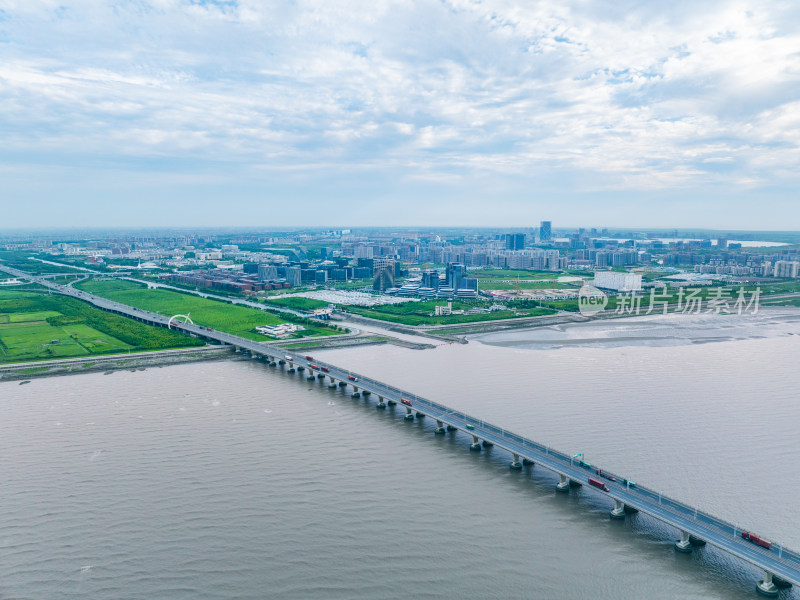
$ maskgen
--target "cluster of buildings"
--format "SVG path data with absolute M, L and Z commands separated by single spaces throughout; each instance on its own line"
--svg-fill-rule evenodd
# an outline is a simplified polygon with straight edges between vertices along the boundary
M 221 234 L 212 233 L 162 232 L 158 235 L 114 234 L 104 240 L 78 240 L 65 236 L 56 241 L 39 238 L 32 240 L 7 239 L 1 248 L 45 253 L 71 264 L 105 265 L 104 269 L 160 269 L 162 278 L 180 284 L 247 294 L 270 290 L 307 287 L 358 288 L 402 298 L 474 298 L 480 294 L 477 278 L 468 276 L 473 269 L 504 269 L 558 272 L 571 269 L 597 273 L 596 285 L 608 290 L 629 291 L 636 288 L 636 282 L 603 271 L 641 266 L 651 269 L 674 267 L 708 277 L 749 280 L 760 278 L 796 278 L 800 276 L 800 252 L 791 245 L 780 251 L 742 248 L 742 244 L 725 239 L 685 239 L 657 237 L 659 232 L 636 234 L 636 239 L 622 237 L 603 229 L 554 230 L 550 221 L 542 221 L 539 226 L 502 231 L 450 228 L 394 231 L 385 229 L 363 230 L 298 231 L 274 234 L 250 233 Z M 503 296 L 528 297 L 527 291 L 516 290 L 514 295 L 504 292 Z M 558 290 L 534 293 L 561 294 Z
M 260 281 L 257 275 L 248 274 L 241 271 L 229 269 L 213 269 L 209 270 L 186 271 L 170 274 L 160 274 L 159 278 L 166 281 L 201 288 L 207 288 L 231 292 L 255 292 L 267 290 L 290 288 L 290 284 L 284 281 L 278 282 Z
M 479 290 L 477 278 L 467 277 L 467 270 L 465 265 L 456 263 L 449 263 L 444 270 L 433 269 L 423 270 L 418 276 L 410 277 L 400 288 L 391 288 L 385 291 L 390 294 L 395 293 L 402 296 L 425 298 L 477 298 Z
M 786 278 L 797 278 L 800 274 L 800 256 L 794 255 L 765 255 L 754 253 L 742 253 L 742 255 L 728 258 L 712 258 L 706 261 L 694 264 L 695 273 L 741 277 Z
M 162 279 L 181 284 L 244 293 L 318 285 L 325 285 L 330 282 L 344 282 L 363 279 L 365 287 L 372 283 L 374 291 L 385 291 L 395 286 L 395 278 L 401 276 L 400 263 L 392 258 L 360 259 L 357 265 L 349 265 L 349 259 L 339 257 L 331 260 L 313 262 L 309 261 L 287 262 L 250 262 L 242 264 L 221 265 L 217 268 L 186 271 L 160 275 Z

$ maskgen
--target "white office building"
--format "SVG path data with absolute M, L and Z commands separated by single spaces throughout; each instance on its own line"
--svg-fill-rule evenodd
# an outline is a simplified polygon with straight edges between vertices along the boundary
M 631 273 L 625 273 L 609 271 L 595 272 L 593 285 L 598 288 L 623 292 L 634 291 L 642 291 L 642 278 L 641 274 Z

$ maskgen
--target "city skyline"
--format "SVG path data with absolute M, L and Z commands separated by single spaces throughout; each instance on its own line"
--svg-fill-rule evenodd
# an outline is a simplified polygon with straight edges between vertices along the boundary
M 546 1 L 533 7 L 505 3 L 319 4 L 153 1 L 103 7 L 79 0 L 51 4 L 0 1 L 0 96 L 4 142 L 0 155 L 0 186 L 4 228 L 59 227 L 243 226 L 290 227 L 344 223 L 354 226 L 508 226 L 509 222 L 537 224 L 545 217 L 558 224 L 598 223 L 602 226 L 782 230 L 800 229 L 796 198 L 800 157 L 800 105 L 797 98 L 800 7 L 773 2 L 627 3 L 606 6 Z

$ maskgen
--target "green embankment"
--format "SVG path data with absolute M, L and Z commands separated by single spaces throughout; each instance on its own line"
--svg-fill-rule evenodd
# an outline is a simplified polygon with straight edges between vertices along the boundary
M 275 314 L 268 312 L 193 295 L 165 289 L 147 289 L 132 282 L 118 281 L 87 281 L 75 285 L 79 288 L 97 295 L 135 307 L 167 316 L 188 315 L 195 324 L 215 329 L 256 341 L 265 341 L 275 339 L 255 332 L 256 327 L 266 325 L 275 325 L 288 322 L 300 323 L 306 330 L 291 335 L 295 337 L 335 335 L 339 333 L 337 329 L 306 319 L 287 314 Z

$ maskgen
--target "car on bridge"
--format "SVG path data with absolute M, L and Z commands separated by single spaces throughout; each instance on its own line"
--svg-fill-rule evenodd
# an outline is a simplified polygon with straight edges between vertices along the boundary
M 616 482 L 616 478 L 608 474 L 603 472 L 599 467 L 596 471 L 596 474 L 602 477 L 611 481 Z
M 323 366 L 319 368 L 321 369 L 320 370 L 324 372 L 329 372 L 329 368 L 324 366 Z
M 606 492 L 608 492 L 611 490 L 604 483 L 596 479 L 590 477 L 589 479 L 588 477 L 588 482 L 593 486 L 598 488 Z
M 307 355 L 306 354 L 305 359 L 310 361 L 315 359 L 313 358 L 315 357 L 308 355 Z
M 412 402 L 409 400 L 405 398 L 401 398 L 401 403 L 408 406 L 412 406 Z
M 466 429 L 470 430 L 474 430 L 475 429 L 474 425 L 471 424 L 467 424 L 465 425 Z
M 319 366 L 315 364 L 309 364 L 309 367 L 315 370 L 319 370 Z
M 354 376 L 352 375 L 348 375 L 348 379 L 354 382 L 359 380 Z
M 743 530 L 741 534 L 742 538 L 767 549 L 771 549 L 771 542 L 762 538 L 761 537 Z

